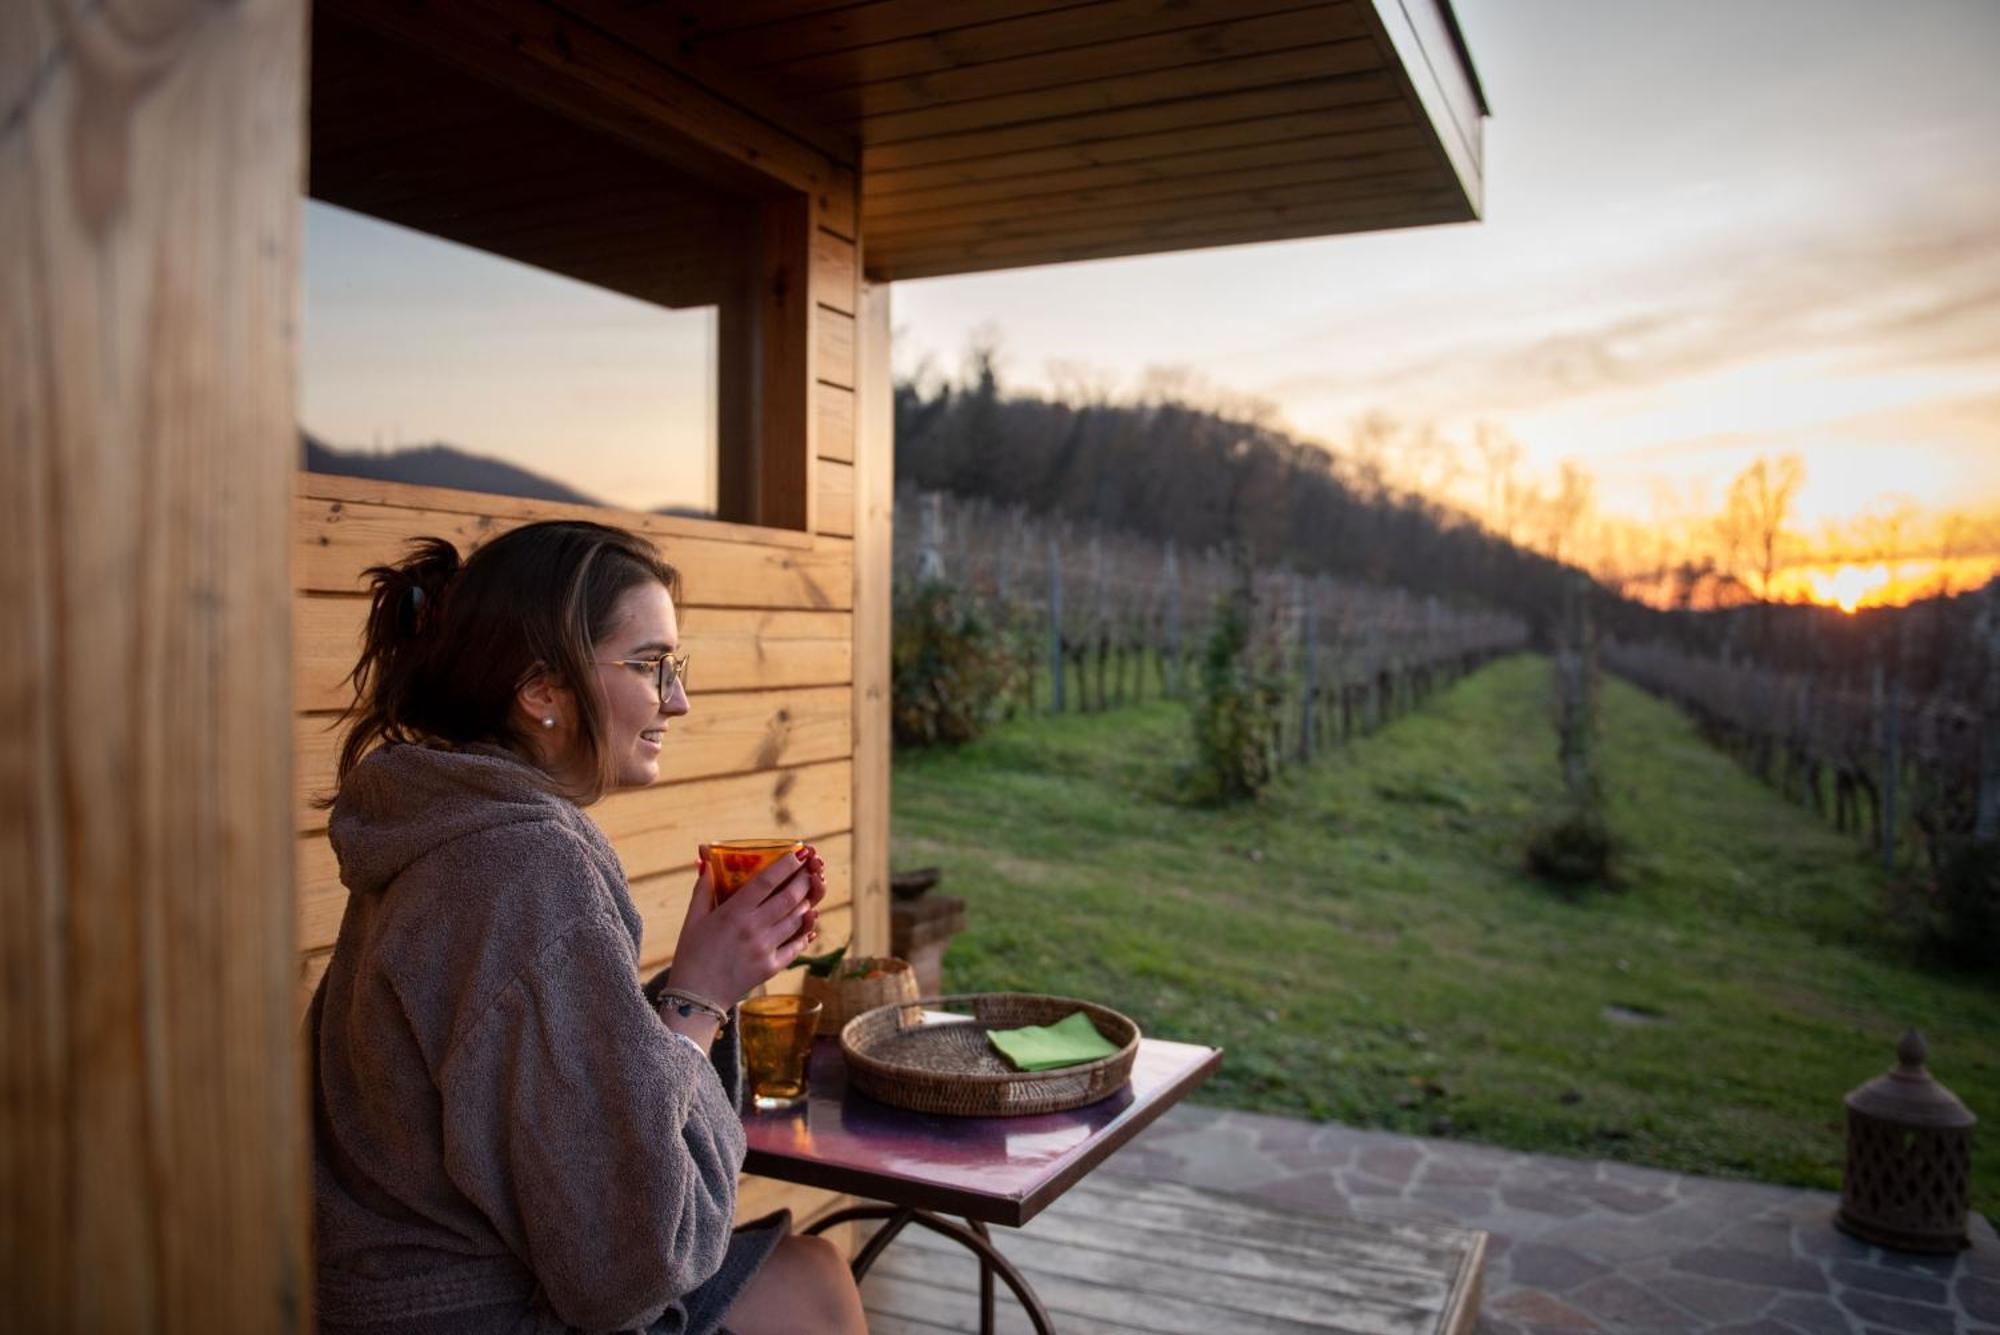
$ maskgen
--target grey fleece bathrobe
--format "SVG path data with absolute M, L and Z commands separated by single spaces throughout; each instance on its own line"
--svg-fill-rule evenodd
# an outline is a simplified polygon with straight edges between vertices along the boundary
M 786 1230 L 782 1216 L 732 1234 L 736 1179 L 746 1150 L 738 1117 L 735 1025 L 716 1041 L 712 1062 L 666 1029 L 636 974 L 641 925 L 612 846 L 581 809 L 537 786 L 533 769 L 498 747 L 443 750 L 404 744 L 380 749 L 355 768 L 333 809 L 329 831 L 350 896 L 332 961 L 307 1018 L 314 1055 L 316 1282 L 322 1331 L 446 1335 L 633 1331 L 699 1335 L 719 1329 L 722 1315 Z

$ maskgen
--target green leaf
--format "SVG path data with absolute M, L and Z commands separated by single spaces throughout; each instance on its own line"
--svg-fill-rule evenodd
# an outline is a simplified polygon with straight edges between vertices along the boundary
M 809 975 L 820 977 L 832 977 L 835 969 L 844 955 L 848 946 L 843 945 L 826 954 L 813 957 L 801 956 L 795 960 L 795 965 L 803 965 Z

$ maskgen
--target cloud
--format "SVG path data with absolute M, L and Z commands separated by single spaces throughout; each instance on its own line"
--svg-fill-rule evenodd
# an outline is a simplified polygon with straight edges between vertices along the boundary
M 1684 382 L 1773 358 L 1827 357 L 1829 369 L 1872 370 L 1949 362 L 2000 367 L 2000 221 L 1925 230 L 1913 227 L 1735 244 L 1606 275 L 1595 286 L 1595 306 L 1579 317 L 1574 304 L 1552 299 L 1540 315 L 1485 307 L 1488 317 L 1481 328 L 1481 302 L 1456 294 L 1460 317 L 1418 357 L 1291 376 L 1255 387 L 1258 393 L 1287 404 L 1335 401 L 1380 405 L 1401 415 L 1447 421 L 1534 413 L 1599 397 L 1671 390 Z

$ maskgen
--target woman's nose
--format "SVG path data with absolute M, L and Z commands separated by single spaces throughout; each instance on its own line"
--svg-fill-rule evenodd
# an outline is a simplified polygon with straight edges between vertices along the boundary
M 661 712 L 668 717 L 682 717 L 691 711 L 684 684 L 677 679 L 673 684 L 667 698 L 661 705 Z

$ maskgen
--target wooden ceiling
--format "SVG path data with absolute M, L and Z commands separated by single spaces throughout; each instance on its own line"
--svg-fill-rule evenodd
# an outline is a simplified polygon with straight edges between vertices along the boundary
M 876 279 L 912 278 L 1083 259 L 1472 220 L 1480 213 L 1482 94 L 1446 0 L 807 0 L 560 0 L 560 8 L 728 97 L 747 98 L 814 144 L 859 154 L 865 266 Z
M 440 62 L 427 53 L 341 20 L 334 4 L 315 7 L 312 38 L 309 192 L 314 198 L 667 307 L 718 306 L 739 275 L 752 212 L 745 197 L 724 190 L 710 174 L 698 174 Z

